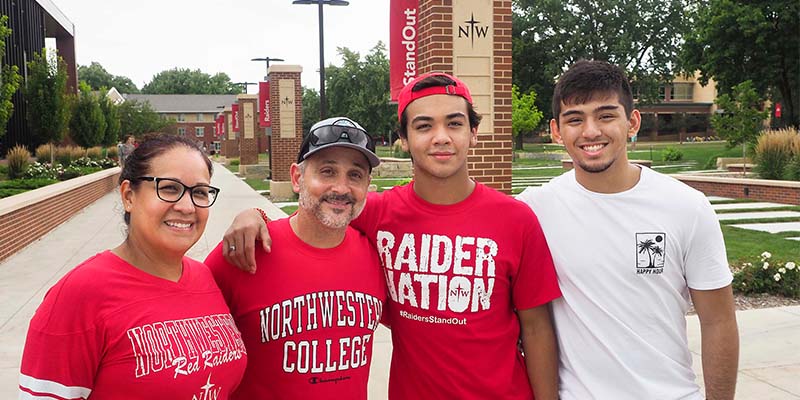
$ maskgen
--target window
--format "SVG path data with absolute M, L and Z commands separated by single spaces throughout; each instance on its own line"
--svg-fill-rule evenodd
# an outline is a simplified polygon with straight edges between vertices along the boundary
M 679 101 L 691 101 L 693 98 L 693 91 L 694 83 L 674 83 L 671 89 L 670 100 Z
M 180 127 L 177 129 L 178 135 L 183 136 L 185 136 L 186 132 L 186 128 L 182 127 Z
M 185 114 L 179 114 L 177 118 L 177 121 L 180 122 L 184 122 L 185 120 Z
M 198 113 L 196 117 L 197 122 L 202 122 L 204 119 L 204 117 L 202 113 Z
M 204 127 L 195 127 L 195 131 L 196 137 L 204 137 Z
M 662 100 L 665 100 L 666 98 L 666 89 L 665 85 L 661 84 L 658 87 L 658 98 Z

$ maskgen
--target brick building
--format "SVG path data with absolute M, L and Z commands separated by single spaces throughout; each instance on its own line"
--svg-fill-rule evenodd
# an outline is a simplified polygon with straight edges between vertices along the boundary
M 237 95 L 198 95 L 164 94 L 151 95 L 143 94 L 123 94 L 125 100 L 134 100 L 140 102 L 148 102 L 152 108 L 164 118 L 170 118 L 176 120 L 178 134 L 200 141 L 210 151 L 220 152 L 221 144 L 221 138 L 217 137 L 215 130 L 215 119 L 225 106 L 229 106 L 237 101 Z M 262 130 L 258 135 L 258 151 L 262 153 L 268 151 L 268 139 Z

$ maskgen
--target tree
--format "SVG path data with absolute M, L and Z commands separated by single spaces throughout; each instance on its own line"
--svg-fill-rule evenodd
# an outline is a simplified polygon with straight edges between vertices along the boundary
M 683 32 L 687 29 L 689 21 L 686 14 L 687 0 L 647 0 L 639 1 L 609 0 L 513 0 L 512 45 L 513 81 L 524 94 L 533 88 L 538 95 L 536 105 L 549 119 L 554 81 L 568 66 L 581 59 L 590 59 L 606 61 L 624 68 L 638 88 L 640 101 L 654 101 L 657 97 L 657 82 L 664 82 L 672 80 Z
M 688 72 L 700 71 L 700 79 L 703 84 L 714 78 L 720 93 L 730 93 L 730 88 L 739 83 L 750 80 L 759 95 L 781 103 L 783 107 L 782 119 L 786 124 L 800 126 L 800 114 L 797 106 L 800 95 L 800 3 L 796 0 L 759 0 L 753 1 L 710 0 L 702 2 L 702 6 L 698 8 L 693 30 L 688 34 L 681 55 L 682 68 Z
M 760 111 L 763 107 L 763 101 L 759 96 L 751 81 L 745 81 L 732 88 L 732 95 L 722 93 L 715 101 L 722 112 L 712 116 L 711 123 L 719 136 L 727 140 L 731 147 L 741 144 L 751 147 L 756 144 L 758 136 L 762 129 L 763 121 L 768 117 L 768 111 Z
M 113 75 L 106 71 L 104 67 L 97 62 L 93 62 L 88 66 L 78 66 L 78 76 L 80 80 L 85 82 L 90 86 L 92 90 L 100 90 L 104 88 L 109 88 L 113 87 L 122 93 L 139 93 L 139 90 L 133 82 L 127 77 Z
M 32 146 L 37 146 L 44 143 L 60 141 L 68 127 L 70 115 L 70 100 L 67 93 L 67 79 L 66 64 L 62 58 L 56 54 L 48 55 L 45 47 L 41 53 L 34 53 L 32 61 L 28 62 L 27 82 L 25 88 L 25 98 L 27 102 L 27 117 L 32 136 Z
M 2 62 L 2 58 L 5 53 L 5 39 L 11 35 L 12 30 L 7 27 L 8 16 L 0 16 L 0 65 L 3 65 L 0 74 L 0 138 L 4 136 L 6 132 L 8 122 L 13 112 L 14 106 L 12 100 L 12 96 L 19 88 L 22 79 L 19 73 L 19 68 L 15 65 L 4 65 Z
M 520 95 L 519 89 L 516 85 L 512 85 L 512 132 L 515 139 L 515 149 L 519 150 L 523 150 L 523 143 L 522 139 L 524 134 L 533 131 L 539 124 L 543 116 L 543 112 L 539 111 L 535 104 L 536 93 L 532 90 L 526 94 Z
M 153 110 L 149 103 L 145 102 L 141 103 L 134 100 L 128 100 L 120 105 L 118 108 L 121 126 L 120 130 L 124 135 L 132 134 L 136 136 L 140 136 L 147 133 L 158 132 L 166 132 L 175 130 L 176 121 L 171 119 L 164 119 L 157 113 Z
M 385 45 L 379 41 L 362 60 L 360 54 L 345 48 L 338 48 L 337 51 L 343 62 L 341 67 L 335 66 L 326 67 L 326 91 L 330 116 L 347 116 L 358 122 L 375 138 L 389 134 L 395 128 L 396 122 L 395 109 L 389 103 L 390 94 L 389 75 L 389 64 Z
M 97 98 L 92 92 L 90 86 L 84 82 L 80 82 L 80 92 L 73 108 L 73 114 L 70 123 L 70 137 L 79 145 L 87 148 L 101 144 L 105 136 L 107 125 L 103 111 Z
M 304 87 L 303 88 L 302 106 L 303 108 L 303 130 L 304 134 L 310 131 L 311 126 L 319 120 L 320 99 L 319 94 L 316 90 Z
M 103 146 L 111 146 L 116 144 L 119 139 L 121 127 L 121 123 L 119 113 L 119 107 L 115 104 L 105 95 L 106 91 L 104 87 L 100 91 L 101 95 L 98 99 L 99 104 L 104 116 L 107 125 L 102 142 Z
M 226 73 L 218 73 L 213 76 L 202 72 L 199 69 L 195 70 L 174 68 L 169 70 L 163 71 L 155 75 L 151 81 L 143 87 L 142 93 L 149 94 L 236 94 L 241 92 L 240 88 L 232 83 Z

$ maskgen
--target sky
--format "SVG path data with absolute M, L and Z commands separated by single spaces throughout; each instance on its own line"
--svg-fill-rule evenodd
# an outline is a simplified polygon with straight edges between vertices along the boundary
M 319 50 L 318 7 L 314 5 L 293 5 L 291 0 L 104 0 L 51 0 L 75 26 L 76 57 L 78 65 L 88 65 L 94 61 L 100 63 L 109 73 L 129 77 L 140 89 L 158 72 L 176 67 L 200 70 L 211 75 L 220 72 L 227 73 L 233 82 L 258 82 L 266 75 L 266 63 L 249 60 L 264 57 L 285 59 L 281 64 L 301 65 L 303 69 L 301 80 L 303 86 L 319 89 Z M 325 65 L 342 65 L 335 49 L 346 47 L 364 56 L 381 40 L 388 48 L 389 0 L 350 0 L 349 6 L 324 6 Z M 249 93 L 257 93 L 257 86 L 249 86 Z

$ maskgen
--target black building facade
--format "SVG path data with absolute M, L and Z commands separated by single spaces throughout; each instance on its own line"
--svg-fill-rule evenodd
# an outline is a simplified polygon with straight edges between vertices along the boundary
M 13 97 L 14 111 L 8 123 L 6 135 L 0 138 L 0 155 L 4 155 L 9 148 L 17 144 L 22 144 L 30 147 L 29 130 L 27 123 L 26 108 L 22 88 L 27 80 L 27 62 L 32 61 L 34 53 L 40 53 L 45 46 L 45 38 L 55 38 L 58 53 L 66 62 L 68 70 L 68 90 L 75 92 L 77 85 L 77 68 L 75 60 L 74 31 L 74 26 L 50 0 L 0 0 L 0 14 L 8 16 L 8 25 L 12 32 L 11 36 L 6 39 L 6 50 L 2 61 L 6 64 L 12 64 L 18 66 L 22 81 L 20 89 Z

